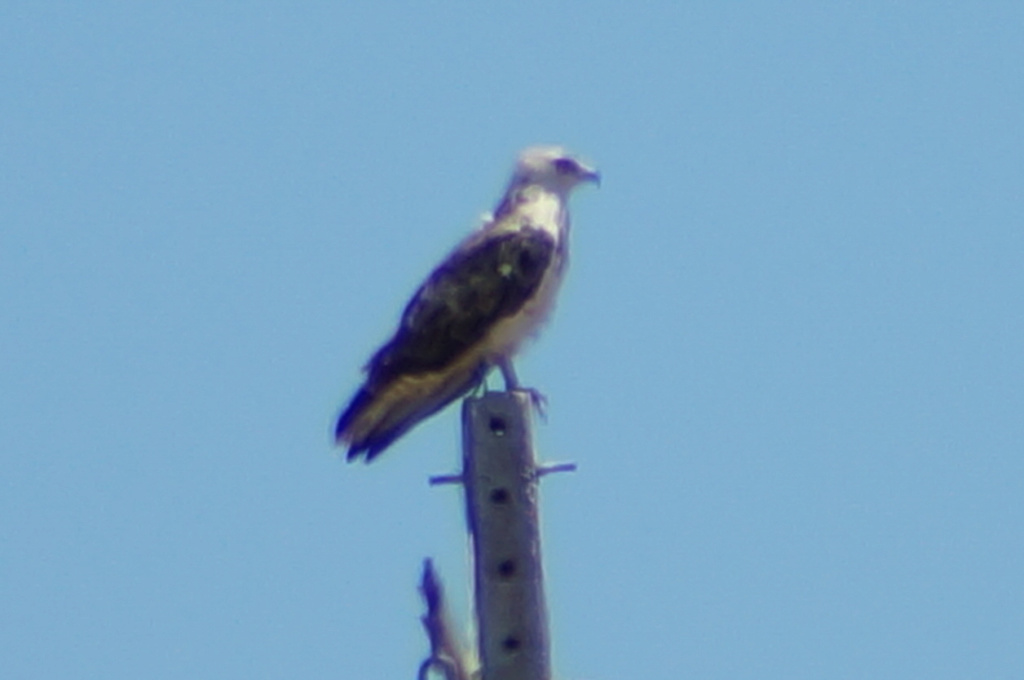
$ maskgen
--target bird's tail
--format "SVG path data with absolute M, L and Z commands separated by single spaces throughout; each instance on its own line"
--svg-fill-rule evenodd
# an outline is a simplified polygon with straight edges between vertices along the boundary
M 348 406 L 340 415 L 335 430 L 336 444 L 349 446 L 346 457 L 350 462 L 364 454 L 367 463 L 378 455 L 396 439 L 415 424 L 414 422 L 397 423 L 390 428 L 386 425 L 395 419 L 388 416 L 388 412 L 394 408 L 389 399 L 380 398 L 364 386 L 355 395 Z
M 370 462 L 396 440 L 424 419 L 443 408 L 466 393 L 481 381 L 489 368 L 486 362 L 460 370 L 402 376 L 376 390 L 366 386 L 362 387 L 339 417 L 335 430 L 336 443 L 348 446 L 347 460 L 352 461 L 364 455 L 366 462 Z
M 341 444 L 347 443 L 352 444 L 354 437 L 352 430 L 353 425 L 360 415 L 373 400 L 373 395 L 365 386 L 358 391 L 344 411 L 339 416 L 335 429 L 335 437 L 336 443 Z

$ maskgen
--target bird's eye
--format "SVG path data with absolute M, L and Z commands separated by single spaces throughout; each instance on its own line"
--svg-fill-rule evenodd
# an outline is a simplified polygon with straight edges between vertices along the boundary
M 558 174 L 575 174 L 579 172 L 579 165 L 575 160 L 568 158 L 559 158 L 554 161 L 554 166 Z

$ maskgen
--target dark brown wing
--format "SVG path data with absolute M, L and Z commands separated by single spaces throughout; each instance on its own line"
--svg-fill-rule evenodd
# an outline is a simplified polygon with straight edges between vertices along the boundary
M 398 375 L 440 370 L 481 339 L 490 327 L 501 318 L 514 315 L 536 291 L 555 254 L 556 241 L 547 231 L 525 228 L 485 239 L 466 251 L 455 253 L 432 273 L 404 310 L 400 326 L 395 335 L 370 361 L 368 387 L 385 384 Z
M 348 460 L 352 460 L 365 453 L 368 462 L 416 424 L 464 394 L 481 380 L 488 369 L 487 365 L 465 366 L 450 375 L 438 375 L 435 391 L 409 402 L 387 390 L 401 376 L 442 371 L 485 335 L 488 329 L 501 318 L 514 315 L 537 290 L 555 255 L 556 241 L 548 232 L 535 229 L 524 229 L 481 239 L 463 251 L 458 251 L 432 273 L 407 306 L 395 336 L 373 356 L 368 366 L 369 377 L 341 415 L 336 426 L 336 439 L 349 442 Z M 381 404 L 380 399 L 395 399 L 382 412 L 373 411 Z

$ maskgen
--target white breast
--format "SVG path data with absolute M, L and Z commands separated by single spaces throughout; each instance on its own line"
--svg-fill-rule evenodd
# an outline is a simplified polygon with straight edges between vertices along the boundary
M 537 291 L 518 313 L 497 323 L 483 339 L 483 351 L 492 360 L 500 356 L 511 357 L 524 341 L 536 333 L 552 312 L 557 294 L 560 288 L 564 271 L 564 239 L 568 237 L 565 227 L 567 219 L 563 197 L 547 192 L 537 192 L 531 199 L 520 206 L 514 218 L 507 220 L 502 230 L 521 229 L 524 225 L 544 229 L 555 238 L 556 248 L 553 258 L 542 278 Z

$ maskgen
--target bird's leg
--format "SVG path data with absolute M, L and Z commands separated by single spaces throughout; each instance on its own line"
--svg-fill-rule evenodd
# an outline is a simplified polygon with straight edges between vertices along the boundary
M 469 390 L 469 396 L 476 397 L 480 397 L 488 391 L 488 372 L 486 369 L 482 375 Z
M 511 391 L 520 389 L 520 384 L 513 365 L 512 366 L 511 360 L 506 357 L 502 357 L 497 360 L 498 366 L 502 374 L 506 391 Z
M 542 419 L 546 420 L 546 413 L 547 399 L 540 391 L 535 388 L 524 388 L 520 383 L 510 358 L 502 357 L 497 360 L 497 364 L 502 374 L 506 391 L 523 391 L 529 394 L 532 404 Z

